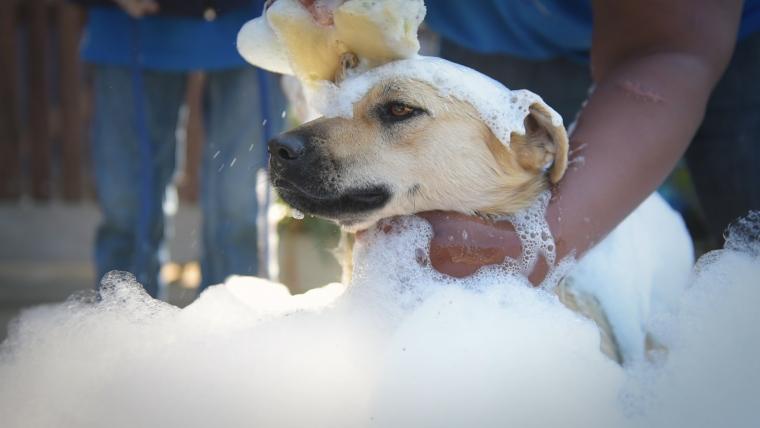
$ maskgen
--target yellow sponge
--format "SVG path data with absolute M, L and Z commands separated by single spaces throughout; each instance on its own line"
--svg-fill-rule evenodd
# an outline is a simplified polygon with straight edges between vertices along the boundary
M 344 54 L 349 53 L 358 60 L 358 64 L 351 64 L 361 69 L 368 69 L 394 60 L 412 57 L 419 51 L 418 28 L 424 18 L 426 10 L 422 0 L 316 0 L 310 6 L 320 8 L 320 20 L 315 19 L 314 9 L 310 10 L 300 0 L 277 0 L 265 11 L 263 16 L 249 22 L 241 30 L 238 36 L 238 50 L 248 62 L 271 71 L 287 74 L 293 74 L 306 83 L 324 80 L 334 81 L 343 71 Z

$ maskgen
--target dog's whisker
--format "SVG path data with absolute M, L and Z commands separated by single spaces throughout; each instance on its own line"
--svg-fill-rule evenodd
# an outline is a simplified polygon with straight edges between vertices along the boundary
M 577 156 L 573 158 L 568 160 L 568 166 L 580 166 L 584 164 L 585 164 L 585 157 L 583 156 Z
M 570 150 L 569 149 L 568 156 L 571 156 L 583 150 L 587 147 L 587 143 L 583 143 L 578 146 Z

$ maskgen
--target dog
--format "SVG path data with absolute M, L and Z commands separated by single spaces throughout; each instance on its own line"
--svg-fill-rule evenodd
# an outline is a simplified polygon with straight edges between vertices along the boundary
M 384 218 L 433 210 L 447 210 L 495 218 L 518 212 L 532 205 L 544 192 L 560 181 L 568 167 L 568 136 L 557 114 L 537 96 L 527 91 L 510 91 L 479 73 L 442 60 L 420 58 L 387 64 L 375 72 L 333 84 L 310 98 L 329 114 L 277 136 L 269 142 L 271 182 L 282 199 L 299 211 L 334 221 L 351 233 L 368 228 Z M 561 300 L 569 307 L 593 319 L 601 329 L 603 352 L 618 362 L 633 360 L 658 347 L 646 330 L 646 319 L 655 294 L 669 294 L 654 291 L 654 277 L 686 284 L 690 264 L 688 233 L 679 245 L 678 274 L 657 276 L 661 267 L 655 267 L 634 278 L 620 278 L 621 274 L 601 266 L 608 263 L 610 254 L 621 263 L 632 263 L 641 248 L 627 249 L 616 244 L 626 239 L 617 230 L 584 257 L 576 271 L 583 272 L 557 288 Z M 626 220 L 622 234 L 638 233 L 637 218 L 654 216 L 683 229 L 678 219 L 656 195 Z M 482 105 L 492 98 L 514 104 L 506 114 L 493 118 Z M 617 301 L 636 298 L 635 313 L 611 317 L 605 309 L 617 307 Z M 594 292 L 598 288 L 622 287 L 618 293 Z M 443 82 L 441 75 L 455 80 L 456 86 Z

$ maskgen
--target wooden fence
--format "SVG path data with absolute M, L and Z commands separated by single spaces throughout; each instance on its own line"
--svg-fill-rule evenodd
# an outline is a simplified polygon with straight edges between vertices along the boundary
M 62 0 L 0 0 L 0 201 L 17 200 L 27 197 L 37 201 L 56 199 L 72 202 L 93 197 L 89 163 L 87 133 L 91 104 L 90 87 L 87 76 L 87 70 L 79 60 L 79 44 L 86 17 L 83 10 Z M 184 200 L 195 200 L 197 193 L 197 173 L 203 132 L 200 111 L 203 82 L 202 74 L 191 74 L 189 78 L 187 99 L 190 109 L 187 132 L 187 149 L 185 169 L 180 184 L 180 193 Z

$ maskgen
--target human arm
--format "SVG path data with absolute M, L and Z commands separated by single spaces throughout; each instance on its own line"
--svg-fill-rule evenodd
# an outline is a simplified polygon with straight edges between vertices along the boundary
M 591 52 L 591 67 L 595 88 L 581 114 L 570 140 L 571 150 L 584 161 L 574 163 L 556 188 L 545 215 L 554 236 L 559 257 L 575 252 L 578 256 L 597 243 L 663 182 L 689 144 L 701 121 L 709 95 L 729 61 L 735 41 L 741 10 L 741 1 L 677 0 L 596 0 L 593 4 L 595 24 Z M 431 263 L 440 271 L 457 276 L 469 275 L 481 266 L 500 262 L 506 256 L 515 257 L 520 251 L 519 240 L 507 224 L 484 227 L 482 220 L 439 213 L 424 213 L 423 217 L 432 222 L 435 233 L 431 246 Z M 546 265 L 540 264 L 531 278 L 537 284 L 545 273 Z M 461 230 L 467 230 L 467 241 L 459 239 Z

